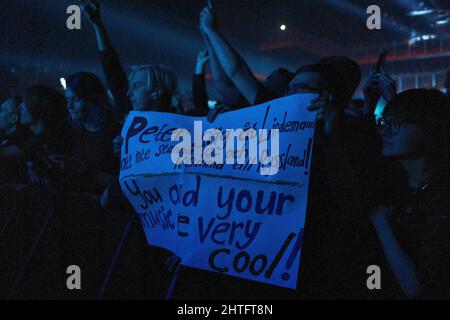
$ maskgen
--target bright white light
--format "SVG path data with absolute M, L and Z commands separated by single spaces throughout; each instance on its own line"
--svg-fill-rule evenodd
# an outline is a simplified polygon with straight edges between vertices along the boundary
M 209 100 L 208 103 L 209 110 L 210 109 L 215 109 L 215 108 L 217 105 L 217 101 L 213 100 Z
M 65 91 L 66 89 L 66 82 L 65 78 L 60 78 L 60 82 L 62 86 L 64 89 Z
M 414 10 L 410 12 L 409 11 L 409 16 L 420 16 L 429 14 L 434 12 L 434 10 L 432 9 L 417 9 L 419 10 Z
M 285 31 L 287 29 L 286 24 L 285 26 L 284 24 L 280 26 L 280 30 Z
M 444 25 L 448 23 L 449 23 L 449 19 L 444 19 L 436 21 L 436 24 L 439 25 Z
M 425 35 L 419 36 L 411 37 L 409 41 L 409 45 L 413 45 L 414 44 L 417 42 L 424 41 L 428 41 L 436 38 L 436 35 L 432 34 L 427 34 L 429 35 Z

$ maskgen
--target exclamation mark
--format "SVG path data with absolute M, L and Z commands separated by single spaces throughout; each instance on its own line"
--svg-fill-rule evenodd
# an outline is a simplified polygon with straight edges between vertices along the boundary
M 292 266 L 297 256 L 300 251 L 302 245 L 303 233 L 303 229 L 301 229 L 290 255 L 286 263 L 286 271 L 288 271 Z M 282 279 L 286 281 L 288 281 L 291 277 L 289 273 L 286 272 L 282 274 Z
M 266 271 L 264 275 L 267 279 L 271 278 L 273 272 L 282 258 L 289 245 L 294 238 L 295 236 L 295 232 L 291 232 L 288 236 L 277 254 L 267 270 Z
M 308 169 L 309 169 L 310 160 L 311 156 L 311 152 L 313 139 L 309 139 L 306 153 L 305 166 L 305 175 L 308 175 L 309 173 Z

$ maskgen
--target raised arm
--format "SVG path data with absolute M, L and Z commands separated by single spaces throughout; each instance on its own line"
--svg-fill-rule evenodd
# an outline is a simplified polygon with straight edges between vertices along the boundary
M 217 25 L 216 16 L 211 2 L 209 2 L 209 6 L 205 7 L 201 13 L 200 20 L 201 27 L 209 40 L 212 50 L 216 55 L 218 60 L 226 75 L 232 81 L 236 87 L 243 95 L 249 104 L 253 105 L 255 103 L 261 83 L 255 77 L 247 64 L 239 54 L 227 41 L 220 31 Z
M 99 2 L 96 0 L 82 0 L 82 6 L 81 4 L 82 9 L 90 21 L 93 27 L 96 34 L 97 43 L 99 51 L 103 51 L 109 48 L 111 44 L 105 27 L 101 15 Z
M 197 56 L 197 60 L 194 77 L 193 76 L 192 88 L 193 100 L 195 108 L 194 114 L 207 115 L 209 110 L 208 105 L 208 98 L 206 86 L 205 76 L 205 72 L 206 66 L 209 60 L 209 53 L 205 50 L 200 50 Z
M 83 1 L 82 7 L 84 12 L 91 22 L 96 35 L 97 43 L 103 70 L 109 89 L 111 92 L 114 99 L 114 114 L 117 121 L 122 122 L 125 116 L 131 109 L 131 103 L 127 95 L 128 89 L 128 80 L 116 51 L 112 46 L 101 16 L 100 7 L 98 1 L 94 0 L 87 1 Z
M 245 99 L 239 90 L 238 90 L 233 82 L 226 74 L 223 69 L 212 46 L 208 37 L 202 27 L 200 25 L 200 30 L 207 50 L 209 54 L 210 67 L 213 79 L 217 89 L 219 93 L 227 104 L 232 107 L 242 107 L 245 103 Z

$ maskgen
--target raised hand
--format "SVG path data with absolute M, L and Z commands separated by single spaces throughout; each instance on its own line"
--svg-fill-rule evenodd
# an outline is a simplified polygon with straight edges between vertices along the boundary
M 378 72 L 374 73 L 366 83 L 363 90 L 366 99 L 371 99 L 376 100 L 382 97 L 387 101 L 391 100 L 395 96 L 397 92 L 396 84 L 395 80 L 391 77 L 385 72 Z
M 205 68 L 210 58 L 208 52 L 209 51 L 202 49 L 204 50 L 200 50 L 197 56 L 196 73 L 196 74 L 200 74 L 204 73 Z
M 337 112 L 334 106 L 332 99 L 332 94 L 328 92 L 325 92 L 319 96 L 311 101 L 311 105 L 306 109 L 311 112 L 316 112 L 316 119 L 324 123 L 324 132 L 327 134 L 331 132 Z
M 92 24 L 97 25 L 101 24 L 102 22 L 101 14 L 100 9 L 100 5 L 98 1 L 99 0 L 81 0 L 81 7 L 83 11 L 88 18 L 91 22 Z
M 120 156 L 121 153 L 121 149 L 124 141 L 123 137 L 119 136 L 117 136 L 113 141 L 113 153 Z
M 213 6 L 212 5 L 211 1 L 208 1 L 208 5 L 201 11 L 200 16 L 200 27 L 202 31 L 208 32 L 206 31 L 217 29 L 217 20 L 215 11 Z
M 376 78 L 374 73 L 364 84 L 363 88 L 363 92 L 365 99 L 366 100 L 377 101 L 381 98 L 381 93 L 379 87 L 378 78 L 377 76 Z

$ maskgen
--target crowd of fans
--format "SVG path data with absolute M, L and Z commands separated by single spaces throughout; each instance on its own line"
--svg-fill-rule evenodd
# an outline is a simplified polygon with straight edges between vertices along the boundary
M 397 92 L 395 82 L 383 68 L 377 68 L 365 83 L 363 100 L 351 100 L 361 81 L 360 66 L 350 58 L 334 56 L 301 67 L 293 73 L 280 67 L 263 81 L 257 79 L 245 61 L 228 41 L 220 29 L 214 7 L 209 3 L 200 13 L 200 31 L 206 47 L 198 53 L 192 90 L 195 109 L 186 110 L 178 93 L 176 73 L 161 65 L 148 64 L 135 67 L 127 77 L 109 37 L 101 16 L 99 4 L 94 0 L 85 2 L 83 9 L 95 30 L 102 67 L 107 83 L 106 88 L 95 74 L 81 71 L 68 77 L 65 92 L 39 84 L 26 89 L 22 96 L 13 96 L 0 103 L 0 188 L 19 191 L 30 185 L 68 192 L 97 194 L 101 207 L 118 206 L 124 210 L 130 210 L 118 187 L 119 160 L 121 143 L 120 130 L 129 111 L 155 111 L 205 117 L 212 122 L 223 113 L 255 105 L 288 95 L 306 93 L 319 94 L 307 110 L 317 113 L 317 128 L 299 279 L 299 288 L 296 292 L 265 287 L 261 290 L 251 290 L 248 297 L 285 298 L 370 298 L 375 296 L 366 286 L 366 268 L 370 265 L 379 265 L 383 271 L 382 298 L 450 298 L 450 240 L 449 181 L 449 95 L 435 89 L 419 89 Z M 223 100 L 211 111 L 208 106 L 205 74 L 208 63 L 216 87 Z M 374 111 L 381 97 L 387 102 L 381 119 L 375 120 Z M 230 281 L 240 288 L 246 287 L 236 280 Z M 150 286 L 159 279 L 154 279 L 146 284 Z M 450 83 L 449 79 L 446 84 L 448 94 Z

